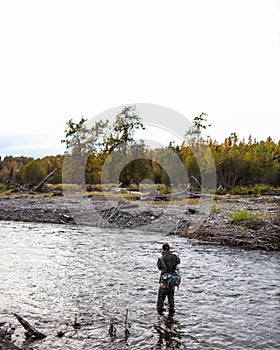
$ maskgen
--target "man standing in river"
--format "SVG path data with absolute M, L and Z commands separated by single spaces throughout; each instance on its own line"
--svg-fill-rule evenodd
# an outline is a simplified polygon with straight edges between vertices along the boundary
M 168 297 L 169 310 L 172 311 L 174 310 L 174 295 L 175 287 L 171 287 L 168 283 L 168 281 L 163 279 L 163 275 L 167 273 L 174 273 L 177 267 L 180 263 L 180 258 L 175 254 L 170 251 L 170 247 L 168 243 L 164 243 L 162 246 L 162 256 L 158 258 L 157 265 L 158 268 L 161 272 L 160 278 L 159 282 L 160 284 L 158 292 L 157 307 L 158 312 L 164 311 L 163 307 L 166 296 Z

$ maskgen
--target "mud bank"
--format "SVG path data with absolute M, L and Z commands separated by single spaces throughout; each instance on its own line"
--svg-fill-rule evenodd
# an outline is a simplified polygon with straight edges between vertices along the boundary
M 114 203 L 106 201 L 101 197 L 68 198 L 60 197 L 25 195 L 12 195 L 8 196 L 0 196 L 0 220 L 54 223 L 56 224 L 91 225 L 103 227 L 138 229 L 151 232 L 153 231 L 182 236 L 188 239 L 193 239 L 204 244 L 216 244 L 250 250 L 255 249 L 274 251 L 280 251 L 280 196 L 243 197 L 217 197 L 213 203 L 212 208 L 207 214 L 196 207 L 191 205 L 180 205 L 170 208 L 165 205 L 151 204 L 142 204 L 138 202 Z M 243 209 L 259 215 L 260 220 L 241 221 L 237 223 L 232 221 L 231 214 L 236 210 Z M 199 228 L 192 230 L 192 222 L 199 222 Z

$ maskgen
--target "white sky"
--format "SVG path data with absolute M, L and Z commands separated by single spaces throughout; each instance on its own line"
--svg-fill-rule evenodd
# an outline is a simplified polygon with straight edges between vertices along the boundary
M 34 157 L 62 153 L 64 149 L 60 142 L 64 135 L 66 121 L 72 118 L 77 121 L 83 116 L 90 119 L 114 106 L 137 103 L 151 103 L 165 106 L 177 111 L 190 119 L 202 112 L 208 113 L 208 120 L 212 125 L 208 133 L 220 142 L 232 132 L 247 139 L 250 134 L 259 141 L 270 136 L 275 140 L 279 140 L 280 108 L 280 2 L 275 0 L 146 0 L 80 1 L 62 0 L 8 1 L 0 0 L 0 119 L 0 155 L 30 155 Z

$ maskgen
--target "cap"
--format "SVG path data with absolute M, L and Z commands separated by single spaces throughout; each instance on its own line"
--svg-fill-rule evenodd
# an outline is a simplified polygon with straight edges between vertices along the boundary
M 164 243 L 162 246 L 162 249 L 166 251 L 171 249 L 170 248 L 170 247 L 168 243 Z

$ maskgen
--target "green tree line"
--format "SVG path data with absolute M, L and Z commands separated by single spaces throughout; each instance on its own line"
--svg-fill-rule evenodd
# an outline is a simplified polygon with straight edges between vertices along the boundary
M 214 159 L 216 172 L 217 188 L 223 188 L 226 192 L 238 186 L 252 186 L 259 184 L 280 187 L 280 141 L 276 142 L 269 137 L 264 141 L 257 141 L 250 138 L 246 141 L 240 138 L 234 132 L 221 143 L 203 136 L 202 132 L 210 126 L 207 122 L 207 113 L 202 113 L 194 118 L 192 127 L 186 130 L 186 140 L 180 145 L 176 145 L 172 142 L 166 147 L 151 150 L 142 142 L 135 142 L 134 137 L 136 130 L 144 128 L 141 117 L 137 112 L 135 106 L 126 106 L 116 117 L 112 125 L 107 121 L 98 121 L 89 127 L 84 117 L 76 124 L 71 118 L 66 124 L 65 135 L 63 141 L 67 147 L 64 155 L 48 156 L 41 159 L 35 159 L 28 157 L 20 157 L 6 156 L 2 161 L 0 158 L 0 183 L 7 188 L 15 186 L 34 187 L 54 169 L 58 169 L 48 182 L 52 184 L 60 184 L 63 182 L 78 183 L 79 168 L 85 182 L 80 185 L 107 183 L 120 183 L 124 188 L 133 183 L 138 185 L 145 179 L 150 179 L 157 184 L 164 184 L 167 188 L 170 184 L 171 172 L 176 173 L 176 166 L 167 171 L 162 164 L 168 164 L 171 153 L 176 154 L 178 160 L 184 167 L 189 178 L 193 177 L 201 182 L 201 165 L 198 161 L 199 156 L 203 161 L 203 172 L 207 175 L 208 159 Z M 64 179 L 62 179 L 62 170 L 64 162 L 68 156 L 69 171 L 64 167 Z M 178 186 L 186 180 L 179 176 L 175 176 Z M 127 160 L 124 164 L 123 159 Z
M 21 157 L 6 156 L 2 161 L 0 158 L 0 183 L 8 189 L 16 186 L 21 187 L 19 186 L 25 187 L 29 189 L 35 186 L 54 169 L 59 169 L 49 181 L 49 183 L 54 184 L 60 184 L 62 181 L 61 171 L 63 162 L 64 155 L 58 155 L 56 156 L 47 156 L 43 158 L 35 159 L 31 157 L 19 156 Z

